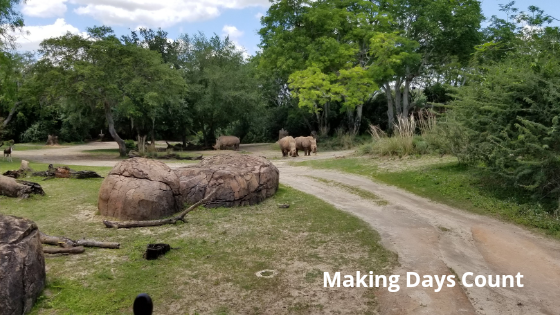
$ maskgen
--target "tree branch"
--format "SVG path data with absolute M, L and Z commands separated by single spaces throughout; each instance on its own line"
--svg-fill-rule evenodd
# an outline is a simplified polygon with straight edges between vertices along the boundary
M 110 221 L 104 220 L 103 222 L 107 228 L 129 228 L 144 227 L 159 226 L 169 224 L 174 224 L 178 221 L 182 221 L 185 222 L 184 218 L 188 213 L 197 209 L 200 205 L 209 201 L 212 196 L 217 192 L 214 189 L 208 196 L 192 205 L 187 209 L 180 213 L 176 216 L 171 218 L 157 220 L 141 221 L 132 221 L 120 222 Z

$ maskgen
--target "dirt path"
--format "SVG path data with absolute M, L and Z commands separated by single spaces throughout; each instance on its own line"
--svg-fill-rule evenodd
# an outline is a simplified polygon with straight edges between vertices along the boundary
M 369 223 L 381 234 L 384 246 L 398 253 L 401 266 L 392 273 L 401 275 L 401 290 L 395 294 L 384 290 L 380 296 L 381 314 L 560 314 L 560 243 L 538 236 L 521 228 L 486 217 L 472 214 L 433 202 L 393 187 L 373 182 L 366 178 L 332 171 L 287 166 L 279 164 L 282 183 L 316 196 L 343 210 L 353 213 Z M 477 287 L 467 288 L 458 285 L 452 288 L 445 287 L 438 293 L 429 288 L 406 288 L 406 275 L 409 271 L 424 275 L 447 275 L 457 273 L 460 277 L 466 272 L 472 272 L 476 275 L 515 275 L 519 272 L 525 276 L 522 280 L 523 288 L 481 288 Z M 338 182 L 372 192 L 387 201 L 387 205 L 381 206 L 331 185 L 312 179 L 309 175 Z
M 331 171 L 288 166 L 285 159 L 273 160 L 280 170 L 282 183 L 318 197 L 345 211 L 351 212 L 367 222 L 380 233 L 384 245 L 398 254 L 400 266 L 391 273 L 401 275 L 399 292 L 392 293 L 382 289 L 380 296 L 380 314 L 560 314 L 560 243 L 534 234 L 516 226 L 442 205 L 395 188 L 380 184 L 363 177 Z M 455 273 L 461 277 L 466 272 L 471 272 L 475 275 L 516 275 L 519 271 L 523 276 L 524 288 L 466 288 L 460 285 L 450 288 L 444 287 L 441 292 L 434 292 L 435 288 L 406 288 L 406 274 L 409 270 L 422 275 L 449 275 Z M 113 166 L 119 159 L 96 158 L 82 152 L 86 150 L 116 148 L 116 143 L 93 143 L 81 146 L 44 150 L 14 152 L 14 158 L 23 158 L 37 162 L 76 165 L 99 166 Z M 340 188 L 314 179 L 309 176 L 326 179 L 370 191 L 387 201 L 387 205 L 379 205 L 371 200 L 363 199 Z M 273 151 L 269 145 L 247 145 L 240 148 L 247 153 L 276 157 L 280 152 Z M 300 159 L 330 158 L 347 154 L 350 152 L 330 152 Z M 168 163 L 172 168 L 186 164 Z M 469 280 L 474 283 L 474 276 Z

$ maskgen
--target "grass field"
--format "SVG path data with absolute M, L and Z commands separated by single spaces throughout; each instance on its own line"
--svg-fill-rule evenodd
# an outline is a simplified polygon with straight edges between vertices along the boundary
M 488 171 L 479 167 L 460 165 L 456 162 L 449 162 L 449 159 L 432 157 L 419 159 L 389 159 L 353 158 L 294 162 L 290 165 L 308 166 L 316 168 L 333 169 L 369 177 L 382 182 L 402 188 L 421 196 L 458 208 L 481 214 L 489 215 L 529 227 L 539 229 L 560 239 L 560 220 L 555 212 L 556 206 L 556 200 L 548 199 L 534 199 L 532 194 L 518 187 L 513 187 L 506 185 L 498 178 Z M 387 163 L 393 164 L 388 168 Z
M 42 232 L 51 235 L 121 242 L 120 250 L 100 249 L 87 249 L 84 254 L 69 256 L 47 256 L 47 287 L 31 314 L 130 314 L 134 296 L 143 292 L 150 294 L 155 302 L 154 314 L 304 314 L 327 309 L 334 313 L 373 314 L 376 305 L 375 291 L 371 289 L 323 288 L 323 271 L 334 272 L 372 271 L 376 274 L 388 274 L 396 262 L 396 256 L 379 245 L 379 236 L 366 223 L 311 196 L 283 186 L 274 197 L 256 206 L 236 208 L 200 209 L 188 215 L 188 223 L 158 227 L 118 230 L 105 228 L 97 211 L 97 195 L 102 179 L 55 179 L 42 182 L 40 178 L 30 178 L 42 185 L 47 195 L 23 200 L 0 197 L 0 213 L 25 217 L 36 222 Z M 168 242 L 174 249 L 158 260 L 146 261 L 141 257 L 147 243 Z M 255 273 L 265 269 L 277 270 L 278 274 L 270 279 L 256 277 Z M 111 168 L 71 166 L 77 170 L 86 169 L 95 170 L 104 177 Z M 1 163 L 2 170 L 18 168 L 19 163 Z M 277 208 L 278 203 L 287 203 L 292 206 L 287 209 Z M 46 165 L 31 163 L 34 169 L 46 169 Z

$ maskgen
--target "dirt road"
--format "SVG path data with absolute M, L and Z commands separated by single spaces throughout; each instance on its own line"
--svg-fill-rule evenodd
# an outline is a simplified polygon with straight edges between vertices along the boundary
M 436 203 L 396 188 L 377 183 L 363 177 L 331 171 L 288 166 L 285 159 L 273 160 L 280 170 L 282 183 L 320 198 L 342 210 L 350 212 L 367 222 L 380 233 L 384 245 L 398 254 L 400 266 L 391 273 L 400 275 L 400 290 L 394 294 L 382 289 L 380 297 L 380 314 L 560 314 L 560 242 L 539 236 L 519 227 L 490 218 L 473 214 Z M 460 279 L 465 272 L 471 272 L 475 275 L 523 275 L 521 288 L 466 287 L 461 285 L 435 292 L 436 288 L 406 287 L 406 272 L 415 272 L 421 275 L 446 275 L 457 274 Z M 116 148 L 115 143 L 98 143 L 48 150 L 15 152 L 14 157 L 27 159 L 38 162 L 95 166 L 114 166 L 118 159 L 97 159 L 81 152 L 88 149 Z M 385 206 L 348 192 L 335 185 L 319 181 L 308 176 L 320 178 L 367 190 L 387 201 Z M 267 156 L 278 156 L 278 153 L 259 145 L 242 147 L 245 151 Z M 316 158 L 325 158 L 348 153 L 322 153 Z M 179 163 L 168 163 L 172 167 L 184 165 Z M 470 277 L 468 282 L 474 282 L 474 277 Z
M 401 290 L 395 294 L 385 290 L 380 296 L 380 314 L 560 314 L 560 243 L 534 234 L 516 226 L 442 205 L 395 188 L 374 182 L 363 177 L 331 171 L 288 166 L 279 164 L 282 183 L 320 198 L 343 210 L 353 213 L 367 222 L 381 234 L 384 246 L 398 253 L 400 265 L 393 273 L 401 275 Z M 450 288 L 445 287 L 438 293 L 434 292 L 435 288 L 405 288 L 406 272 L 415 272 L 421 275 L 449 275 L 455 273 L 460 277 L 466 272 L 471 272 L 475 275 L 516 275 L 521 272 L 523 288 L 500 288 L 478 287 L 466 288 L 461 285 Z M 372 192 L 387 201 L 388 205 L 380 205 L 347 192 L 340 188 L 309 177 L 309 175 L 353 186 Z M 474 277 L 469 277 L 470 282 L 474 282 Z

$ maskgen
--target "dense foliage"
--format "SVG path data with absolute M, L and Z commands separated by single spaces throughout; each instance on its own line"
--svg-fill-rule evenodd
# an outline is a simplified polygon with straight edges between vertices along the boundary
M 57 134 L 62 141 L 84 141 L 95 138 L 106 129 L 119 144 L 123 155 L 126 151 L 125 139 L 177 140 L 209 146 L 221 134 L 235 134 L 245 142 L 275 141 L 282 127 L 295 136 L 318 132 L 320 142 L 335 147 L 350 147 L 370 132 L 378 139 L 362 150 L 369 153 L 400 155 L 434 152 L 455 154 L 461 161 L 482 164 L 509 182 L 545 196 L 558 196 L 560 189 L 559 130 L 560 30 L 547 25 L 555 19 L 532 5 L 527 12 L 517 10 L 512 2 L 501 6 L 504 17 L 491 16 L 487 27 L 481 28 L 483 18 L 478 0 L 318 0 L 274 0 L 262 20 L 260 51 L 250 58 L 227 38 L 197 34 L 171 39 L 164 30 L 140 29 L 118 39 L 109 27 L 91 27 L 85 37 L 70 34 L 45 40 L 41 46 L 40 57 L 13 51 L 14 33 L 24 25 L 21 16 L 14 8 L 21 0 L 0 0 L 0 114 L 1 138 L 32 142 L 44 141 L 49 134 Z
M 478 48 L 475 67 L 467 75 L 468 79 L 467 84 L 456 90 L 457 98 L 453 105 L 456 118 L 467 134 L 466 149 L 463 153 L 466 159 L 472 162 L 480 161 L 511 182 L 541 195 L 560 196 L 560 29 L 541 25 L 546 18 L 541 11 L 533 10 L 535 15 L 519 15 L 515 18 L 524 24 L 518 25 L 496 20 L 491 27 L 493 37 L 491 42 Z M 509 36 L 494 37 L 500 27 L 502 34 L 509 32 Z

